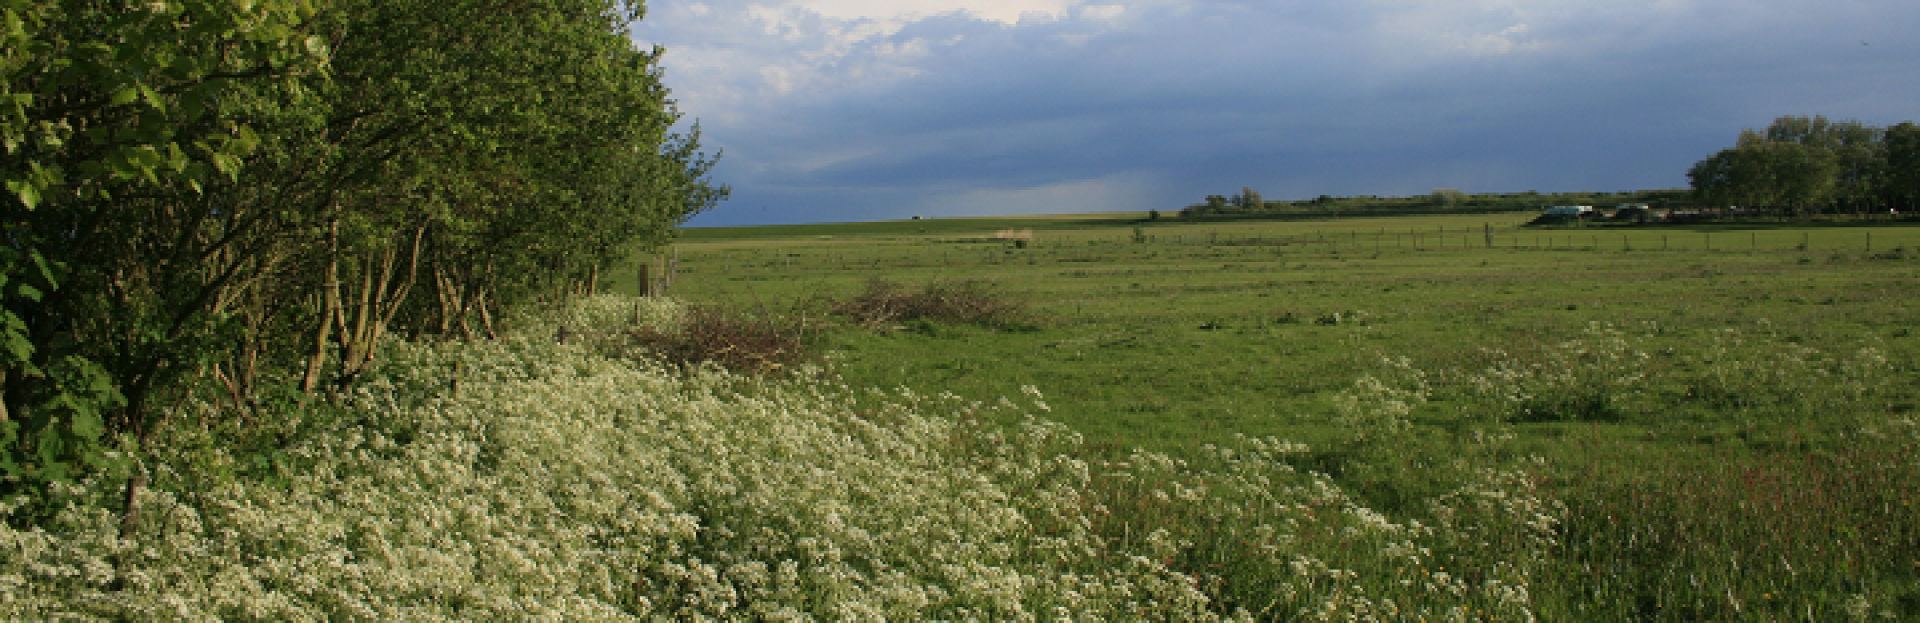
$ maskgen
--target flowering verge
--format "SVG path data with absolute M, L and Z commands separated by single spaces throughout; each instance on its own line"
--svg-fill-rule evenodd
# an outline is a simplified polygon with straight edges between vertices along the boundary
M 1046 408 L 1038 388 L 1023 387 L 1025 403 L 851 388 L 818 380 L 740 376 L 714 367 L 679 368 L 603 354 L 590 342 L 557 343 L 556 326 L 606 332 L 633 321 L 667 323 L 683 317 L 671 304 L 595 299 L 550 320 L 522 318 L 517 336 L 485 343 L 388 344 L 383 366 L 343 401 L 353 415 L 262 460 L 214 446 L 154 459 L 137 524 L 123 532 L 108 482 L 79 483 L 64 511 L 33 527 L 0 521 L 0 619 L 225 620 L 711 619 L 1200 620 L 1263 618 L 1528 618 L 1527 553 L 1553 534 L 1540 506 L 1505 492 L 1525 482 L 1493 470 L 1438 503 L 1445 524 L 1399 523 L 1363 505 L 1323 474 L 1296 471 L 1290 462 L 1307 448 L 1275 439 L 1242 439 L 1231 448 L 1205 447 L 1192 462 L 1141 451 L 1120 462 L 1083 461 L 1079 436 L 1062 425 L 1030 417 L 1013 427 L 986 412 Z M 1484 568 L 1463 568 L 1465 556 L 1435 557 L 1457 541 L 1521 527 L 1530 535 L 1511 550 L 1479 551 Z M 1356 422 L 1405 417 L 1396 403 L 1353 402 L 1347 412 Z M 194 478 L 193 472 L 250 474 L 246 477 Z M 250 472 L 233 467 L 252 460 L 267 466 Z

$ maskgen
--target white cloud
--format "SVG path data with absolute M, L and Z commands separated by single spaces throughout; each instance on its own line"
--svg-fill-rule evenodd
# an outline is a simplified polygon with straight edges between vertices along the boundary
M 1082 5 L 1075 14 L 1080 17 L 1099 20 L 1114 20 L 1122 16 L 1126 11 L 1126 7 L 1121 5 L 1098 4 Z
M 1503 29 L 1496 33 L 1464 34 L 1452 33 L 1456 48 L 1478 55 L 1491 55 L 1506 54 L 1521 51 L 1534 51 L 1543 48 L 1542 42 L 1528 39 L 1528 24 L 1520 23 Z
M 831 18 L 850 20 L 868 19 L 886 21 L 914 18 L 963 11 L 978 18 L 1010 24 L 1015 24 L 1028 17 L 1055 17 L 1065 15 L 1072 6 L 1081 4 L 1081 0 L 804 0 L 799 2 L 791 2 L 786 6 L 799 6 Z

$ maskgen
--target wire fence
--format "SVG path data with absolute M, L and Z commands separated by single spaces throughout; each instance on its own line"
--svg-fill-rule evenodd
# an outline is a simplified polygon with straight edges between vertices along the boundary
M 675 259 L 654 269 L 653 278 L 669 280 L 686 273 L 750 274 L 827 271 L 878 271 L 913 268 L 958 268 L 980 264 L 1093 263 L 1104 261 L 1134 261 L 1164 250 L 1211 248 L 1220 253 L 1235 252 L 1243 260 L 1257 260 L 1266 251 L 1278 256 L 1325 254 L 1499 251 L 1725 253 L 1802 253 L 1869 254 L 1903 257 L 1908 247 L 1920 250 L 1920 227 L 1860 226 L 1813 229 L 1704 229 L 1657 227 L 1604 227 L 1549 229 L 1486 224 L 1476 227 L 1347 228 L 1311 231 L 1250 229 L 1204 230 L 1190 226 L 1175 232 L 1115 231 L 956 238 L 893 239 L 786 245 L 771 243 L 703 252 L 675 253 Z

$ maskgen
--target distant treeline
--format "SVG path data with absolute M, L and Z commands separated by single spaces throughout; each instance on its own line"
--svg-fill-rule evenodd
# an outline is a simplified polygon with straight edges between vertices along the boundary
M 1472 194 L 1449 188 L 1438 189 L 1429 194 L 1401 197 L 1382 197 L 1370 195 L 1339 197 L 1324 195 L 1311 199 L 1288 201 L 1265 200 L 1252 188 L 1243 188 L 1242 192 L 1233 196 L 1211 195 L 1203 202 L 1180 209 L 1178 217 L 1189 220 L 1212 220 L 1294 218 L 1321 218 L 1351 216 L 1381 216 L 1538 211 L 1542 206 L 1565 205 L 1612 206 L 1622 204 L 1645 204 L 1654 210 L 1682 210 L 1694 208 L 1692 191 L 1681 189 L 1591 192 L 1541 193 L 1534 191 Z M 1157 211 L 1150 213 L 1150 218 L 1161 218 Z
M 1351 196 L 1288 201 L 1268 201 L 1250 187 L 1233 196 L 1213 195 L 1178 212 L 1186 220 L 1306 218 L 1527 211 L 1555 205 L 1586 205 L 1598 207 L 1625 204 L 1644 204 L 1656 211 L 1735 207 L 1726 214 L 1802 217 L 1820 214 L 1857 214 L 1920 210 L 1920 126 L 1907 122 L 1884 128 L 1853 121 L 1832 121 L 1819 117 L 1781 116 L 1763 131 L 1742 130 L 1734 145 L 1695 164 L 1688 172 L 1691 189 L 1553 193 L 1524 192 L 1471 194 L 1444 187 L 1429 194 L 1403 197 Z M 1157 210 L 1149 218 L 1162 217 Z

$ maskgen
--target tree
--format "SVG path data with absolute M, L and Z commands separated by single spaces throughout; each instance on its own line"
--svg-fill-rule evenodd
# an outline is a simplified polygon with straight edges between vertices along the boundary
M 1822 150 L 1831 150 L 1837 146 L 1836 125 L 1822 116 L 1817 115 L 1812 117 L 1790 116 L 1782 116 L 1775 119 L 1763 133 L 1752 133 L 1760 140 L 1779 143 L 1795 143 Z
M 1433 191 L 1432 198 L 1435 203 L 1446 209 L 1453 209 L 1466 199 L 1466 194 L 1456 189 L 1450 188 L 1440 188 Z
M 1254 212 L 1262 211 L 1266 209 L 1266 204 L 1259 193 L 1248 187 L 1243 187 L 1243 191 L 1236 199 L 1236 204 L 1247 211 Z
M 1920 127 L 1911 122 L 1904 122 L 1886 129 L 1883 141 L 1884 148 L 1880 181 L 1881 194 L 1887 198 L 1889 204 L 1896 205 L 1910 213 L 1920 209 Z
M 1797 143 L 1772 143 L 1764 147 L 1765 159 L 1773 179 L 1774 201 L 1771 205 L 1791 216 L 1803 216 L 1816 206 L 1829 202 L 1833 190 L 1837 169 L 1835 156 L 1832 152 Z
M 214 0 L 188 0 L 169 3 L 76 2 L 8 4 L 0 13 L 6 25 L 0 58 L 0 140 L 7 152 L 0 168 L 8 192 L 0 202 L 9 243 L 1 254 L 6 352 L 0 383 L 0 464 L 19 482 L 60 479 L 74 468 L 103 468 L 101 444 L 114 431 L 142 440 L 152 429 L 148 397 L 195 372 L 231 328 L 222 318 L 205 313 L 248 276 L 268 216 L 216 195 L 212 188 L 235 179 L 260 142 L 247 110 L 268 94 L 281 106 L 300 107 L 305 100 L 299 79 L 324 75 L 328 42 L 302 30 L 315 11 L 308 3 L 285 0 L 237 3 Z
M 1826 198 L 1858 211 L 1873 200 L 1873 190 L 1879 170 L 1881 129 L 1852 120 L 1835 122 L 1817 115 L 1812 117 L 1784 116 L 1777 118 L 1766 130 L 1764 135 L 1743 133 L 1742 143 L 1759 142 L 1800 145 L 1810 150 L 1831 154 L 1834 168 L 1830 192 Z
M 1742 132 L 1734 148 L 1722 151 L 1698 163 L 1689 171 L 1688 176 L 1700 202 L 1707 205 L 1742 206 L 1771 210 L 1794 216 L 1802 215 L 1814 206 L 1826 202 L 1832 195 L 1839 166 L 1838 159 L 1833 152 L 1803 143 L 1773 140 L 1750 130 Z M 1789 136 L 1810 136 L 1802 133 L 1783 133 Z
M 390 329 L 447 331 L 504 304 L 563 294 L 615 258 L 669 241 L 673 225 L 725 198 L 728 190 L 707 180 L 716 157 L 700 152 L 698 127 L 681 136 L 670 131 L 679 117 L 656 68 L 661 51 L 636 49 L 626 34 L 642 7 L 612 0 L 543 0 L 505 5 L 479 0 L 277 0 L 146 3 L 98 0 L 55 3 L 11 3 L 0 9 L 0 129 L 6 244 L 0 250 L 0 468 L 25 480 L 55 478 L 75 467 L 102 467 L 102 444 L 116 434 L 146 444 L 178 401 L 215 384 L 245 418 L 255 386 L 279 383 L 312 392 L 349 383 L 374 359 L 375 346 Z

